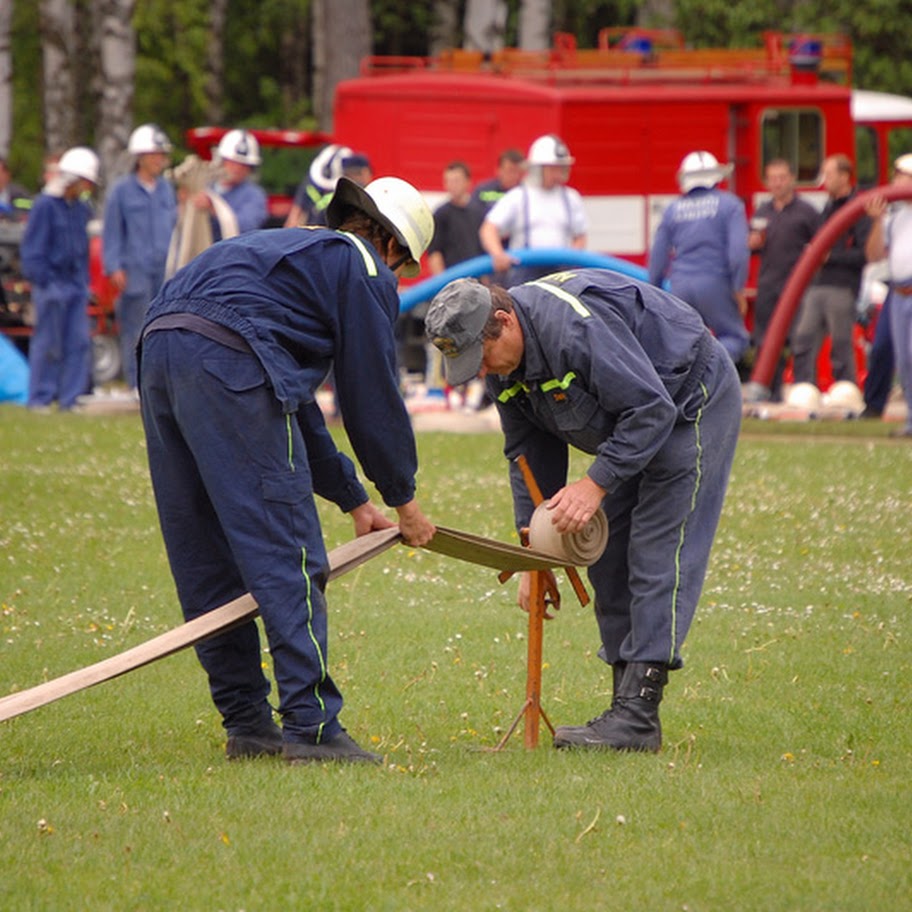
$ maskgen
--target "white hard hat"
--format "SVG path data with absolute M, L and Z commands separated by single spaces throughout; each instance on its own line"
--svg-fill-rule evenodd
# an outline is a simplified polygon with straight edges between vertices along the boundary
M 255 167 L 261 163 L 259 144 L 253 134 L 246 130 L 234 129 L 229 131 L 224 135 L 219 143 L 217 151 L 218 157 L 222 160 L 228 160 Z
M 128 143 L 128 152 L 133 155 L 138 155 L 150 153 L 171 153 L 172 147 L 166 134 L 156 124 L 143 124 L 132 131 Z
M 94 184 L 98 184 L 99 170 L 99 160 L 95 152 L 86 147 L 74 147 L 65 151 L 58 162 L 58 172 L 62 175 L 66 175 L 87 180 Z
M 695 151 L 686 155 L 680 164 L 677 175 L 678 182 L 682 192 L 686 193 L 695 188 L 712 188 L 732 173 L 733 165 L 721 165 L 714 155 L 707 151 Z
M 567 146 L 557 135 L 549 134 L 537 138 L 530 146 L 527 158 L 528 165 L 555 165 L 568 166 L 573 164 L 575 160 L 571 155 Z
M 308 174 L 310 180 L 317 189 L 324 193 L 332 192 L 343 172 L 342 160 L 353 154 L 351 148 L 337 144 L 329 144 L 319 152 L 311 164 Z
M 789 407 L 804 409 L 811 411 L 816 411 L 821 407 L 822 401 L 822 397 L 820 391 L 816 385 L 808 382 L 800 382 L 792 385 L 789 389 L 785 397 L 785 402 Z
M 327 225 L 331 228 L 337 228 L 342 222 L 346 206 L 354 206 L 387 228 L 409 252 L 413 262 L 405 267 L 403 274 L 407 276 L 417 275 L 420 270 L 419 260 L 429 245 L 434 233 L 434 219 L 431 210 L 419 191 L 406 181 L 395 177 L 384 177 L 373 181 L 363 188 L 353 181 L 343 176 L 339 180 L 334 194 L 326 210 Z
M 843 380 L 834 383 L 829 389 L 824 399 L 827 405 L 843 408 L 855 414 L 860 414 L 865 407 L 863 394 L 857 385 L 851 381 Z
M 905 175 L 912 176 L 912 153 L 908 153 L 900 156 L 894 161 L 894 167 L 896 171 Z

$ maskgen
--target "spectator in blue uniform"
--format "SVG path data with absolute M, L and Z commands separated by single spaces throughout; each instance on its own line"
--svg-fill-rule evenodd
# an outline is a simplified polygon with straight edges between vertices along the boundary
M 314 396 L 332 366 L 347 434 L 364 472 L 397 515 L 404 540 L 420 547 L 435 531 L 415 500 L 416 449 L 409 418 L 399 393 L 393 327 L 399 308 L 397 276 L 414 275 L 433 232 L 433 216 L 418 191 L 406 182 L 389 176 L 362 188 L 342 178 L 328 212 L 330 228 L 258 230 L 212 245 L 168 281 L 150 308 L 140 344 L 140 398 L 152 481 L 164 540 L 185 619 L 192 619 L 249 591 L 257 601 L 269 643 L 279 695 L 280 730 L 273 721 L 256 624 L 251 621 L 196 647 L 228 736 L 228 758 L 281 753 L 292 764 L 331 760 L 376 762 L 381 758 L 361 749 L 339 724 L 342 696 L 328 672 L 325 587 L 328 567 L 314 495 L 322 496 L 351 516 L 356 536 L 394 525 L 369 499 L 350 459 L 338 452 Z
M 431 303 L 426 321 L 429 338 L 441 349 L 449 382 L 455 385 L 480 375 L 497 405 L 505 438 L 517 529 L 528 525 L 534 508 L 514 459 L 524 454 L 548 502 L 557 532 L 578 532 L 600 507 L 607 515 L 610 533 L 606 552 L 589 570 L 601 640 L 600 656 L 613 668 L 614 698 L 609 709 L 585 725 L 558 727 L 554 739 L 555 747 L 658 751 L 662 740 L 658 709 L 669 672 L 682 666 L 681 648 L 694 616 L 722 506 L 739 431 L 741 407 L 740 383 L 732 361 L 692 308 L 666 292 L 606 270 L 584 269 L 561 272 L 508 290 L 464 279 L 446 285 Z M 595 457 L 585 476 L 567 483 L 569 446 Z M 529 575 L 520 584 L 520 604 L 528 608 Z
M 234 214 L 237 230 L 240 234 L 264 226 L 268 216 L 268 200 L 265 192 L 252 178 L 254 169 L 261 164 L 259 144 L 253 134 L 246 130 L 236 129 L 227 132 L 220 141 L 216 152 L 222 175 L 212 188 L 226 201 Z M 192 199 L 198 208 L 212 212 L 213 239 L 217 241 L 223 238 L 222 227 L 214 214 L 212 203 L 207 193 L 199 192 Z
M 288 227 L 314 224 L 316 212 L 322 213 L 331 199 L 339 179 L 343 174 L 343 160 L 355 154 L 349 147 L 338 144 L 327 144 L 314 158 L 305 177 L 299 184 L 294 195 L 293 202 L 283 226 Z M 354 179 L 353 175 L 345 175 Z M 361 184 L 366 186 L 367 180 Z
M 73 147 L 62 155 L 58 168 L 33 204 L 20 248 L 23 275 L 30 281 L 36 320 L 29 351 L 30 379 L 28 407 L 37 410 L 46 410 L 56 400 L 61 411 L 71 410 L 90 385 L 91 359 L 90 327 L 87 312 L 89 289 L 89 240 L 87 230 L 93 209 L 81 198 L 98 184 L 99 162 L 95 152 L 85 147 Z
M 104 270 L 119 293 L 116 305 L 123 365 L 123 375 L 129 389 L 135 391 L 137 386 L 135 351 L 147 307 L 162 285 L 169 246 L 176 219 L 176 201 L 173 188 L 162 176 L 171 152 L 171 144 L 162 130 L 154 124 L 143 124 L 133 131 L 128 142 L 128 152 L 136 158 L 134 170 L 114 185 L 105 204 L 102 251 Z
M 744 205 L 734 194 L 719 188 L 719 183 L 732 172 L 731 165 L 723 165 L 708 151 L 695 151 L 684 157 L 678 172 L 678 181 L 682 194 L 666 209 L 655 236 L 649 259 L 649 280 L 659 286 L 667 277 L 672 293 L 694 307 L 734 361 L 738 362 L 748 347 L 750 339 L 744 321 L 746 302 L 744 291 L 749 267 L 748 228 Z

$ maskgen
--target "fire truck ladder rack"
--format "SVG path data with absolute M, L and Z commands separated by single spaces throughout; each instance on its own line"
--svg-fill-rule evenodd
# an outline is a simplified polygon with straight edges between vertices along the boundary
M 447 49 L 436 57 L 372 56 L 361 61 L 362 76 L 380 76 L 416 72 L 486 75 L 557 84 L 606 82 L 613 83 L 690 83 L 827 81 L 847 85 L 851 84 L 852 48 L 847 36 L 821 33 L 792 35 L 774 31 L 764 31 L 762 48 L 687 48 L 679 31 L 666 29 L 609 28 L 600 30 L 597 49 L 578 49 L 574 35 L 557 32 L 553 48 L 544 51 L 506 48 L 489 55 L 473 50 Z

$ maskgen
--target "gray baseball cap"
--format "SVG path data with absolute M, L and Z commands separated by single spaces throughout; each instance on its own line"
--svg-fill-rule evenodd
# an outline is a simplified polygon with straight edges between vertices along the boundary
M 458 386 L 474 378 L 481 368 L 483 355 L 483 330 L 492 310 L 492 298 L 489 290 L 475 279 L 457 279 L 447 284 L 432 300 L 425 318 L 426 337 L 444 354 L 444 366 L 447 379 L 451 385 Z

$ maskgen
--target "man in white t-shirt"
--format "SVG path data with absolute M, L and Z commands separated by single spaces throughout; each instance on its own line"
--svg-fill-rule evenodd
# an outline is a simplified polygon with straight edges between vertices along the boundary
M 866 244 L 865 254 L 870 262 L 887 257 L 890 279 L 889 316 L 895 361 L 903 394 L 909 411 L 904 428 L 894 432 L 894 436 L 912 437 L 912 203 L 902 202 L 889 207 L 885 198 L 878 195 L 867 204 L 866 213 L 872 218 L 872 228 Z M 905 154 L 895 160 L 893 185 L 912 188 L 912 154 Z
M 509 272 L 509 284 L 514 285 L 556 271 L 561 264 L 531 267 L 518 267 L 518 260 L 509 251 L 525 248 L 563 248 L 584 249 L 586 245 L 587 221 L 581 195 L 567 185 L 570 167 L 575 162 L 566 145 L 558 136 L 548 134 L 532 142 L 527 158 L 528 174 L 521 184 L 506 193 L 489 211 L 479 231 L 482 246 L 491 257 L 495 271 L 501 273 Z M 509 249 L 504 248 L 504 238 L 509 238 Z

